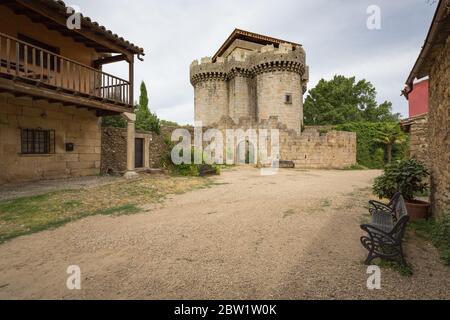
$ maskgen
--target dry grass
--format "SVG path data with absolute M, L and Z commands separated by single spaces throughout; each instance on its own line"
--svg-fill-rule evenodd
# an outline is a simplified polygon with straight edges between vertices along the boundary
M 143 175 L 139 179 L 131 181 L 122 180 L 114 183 L 76 190 L 64 190 L 36 196 L 4 201 L 0 201 L 0 243 L 16 237 L 58 227 L 67 223 L 87 216 L 98 215 L 120 215 L 137 213 L 141 211 L 140 207 L 146 204 L 162 202 L 168 194 L 180 194 L 198 188 L 208 187 L 212 184 L 210 180 L 203 178 L 196 178 L 174 177 Z

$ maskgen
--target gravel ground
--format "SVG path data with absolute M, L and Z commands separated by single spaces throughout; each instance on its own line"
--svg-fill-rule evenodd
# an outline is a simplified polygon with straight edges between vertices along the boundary
M 172 196 L 162 205 L 143 205 L 145 213 L 118 217 L 97 216 L 84 219 L 54 230 L 19 238 L 0 246 L 0 298 L 63 299 L 336 299 L 450 299 L 450 270 L 440 262 L 436 250 L 428 243 L 414 236 L 409 236 L 406 249 L 407 259 L 414 267 L 414 276 L 405 278 L 392 269 L 382 269 L 382 290 L 370 292 L 366 287 L 366 268 L 362 263 L 366 255 L 358 240 L 362 234 L 358 225 L 367 218 L 365 205 L 370 195 L 370 186 L 379 171 L 318 171 L 284 170 L 274 176 L 260 176 L 256 169 L 241 168 L 222 172 L 222 176 L 213 178 L 216 184 L 210 188 Z M 66 270 L 69 265 L 79 265 L 82 273 L 82 291 L 69 291 L 65 285 L 67 277 Z

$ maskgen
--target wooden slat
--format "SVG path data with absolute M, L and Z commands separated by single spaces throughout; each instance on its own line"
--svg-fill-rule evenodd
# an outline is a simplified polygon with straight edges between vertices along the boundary
M 105 98 L 105 74 L 102 74 L 101 89 L 102 87 L 102 98 Z
M 64 59 L 66 67 L 65 73 L 66 77 L 66 84 L 64 85 L 64 89 L 65 88 L 69 89 L 70 87 L 70 76 L 71 72 L 70 69 L 70 65 L 69 61 L 65 60 Z
M 50 85 L 51 69 L 51 59 L 50 54 L 47 54 L 47 81 Z
M 41 82 L 43 82 L 44 72 L 44 57 L 43 52 L 44 51 L 40 50 L 40 78 Z
M 9 38 L 6 41 L 6 52 L 7 68 L 7 73 L 10 73 L 10 65 L 11 61 L 10 60 L 11 42 Z
M 61 58 L 59 58 L 60 64 L 60 69 L 61 67 L 60 74 L 60 87 L 64 87 L 64 69 L 65 71 L 64 60 Z
M 20 74 L 20 45 L 17 41 L 16 43 L 16 68 L 15 72 L 16 76 L 19 76 Z
M 36 49 L 34 48 L 32 48 L 32 68 L 35 69 L 36 67 Z
M 58 57 L 55 56 L 53 60 L 54 62 L 54 82 L 53 80 L 54 86 L 57 86 L 58 70 Z
M 78 66 L 78 84 L 79 90 L 77 91 L 82 92 L 82 70 L 81 66 Z
M 25 77 L 28 76 L 28 47 L 26 44 L 24 47 L 24 63 Z

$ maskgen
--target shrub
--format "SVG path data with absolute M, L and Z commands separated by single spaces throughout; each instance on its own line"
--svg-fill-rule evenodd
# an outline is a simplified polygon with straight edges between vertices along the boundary
M 336 130 L 352 132 L 355 132 L 357 136 L 357 162 L 362 165 L 371 169 L 379 169 L 383 168 L 387 160 L 386 153 L 383 144 L 378 141 L 380 131 L 387 125 L 383 122 L 352 122 L 339 125 L 336 126 Z M 407 147 L 407 142 L 399 145 L 394 145 L 392 151 L 392 156 L 394 160 L 400 160 L 405 159 L 408 150 Z
M 392 163 L 386 166 L 384 170 L 384 174 L 376 179 L 373 188 L 374 193 L 381 198 L 391 198 L 396 192 L 400 191 L 405 199 L 405 200 L 409 201 L 413 200 L 416 194 L 422 193 L 427 189 L 428 185 L 424 182 L 425 178 L 429 176 L 427 169 L 417 160 L 412 159 Z
M 171 152 L 175 144 L 167 136 L 164 140 L 166 146 L 166 150 L 164 156 L 162 157 L 161 164 L 163 167 L 168 169 L 172 174 L 182 176 L 200 176 L 200 172 L 201 166 L 205 164 L 204 158 L 202 160 L 202 164 L 195 164 L 194 162 L 196 153 L 201 152 L 192 147 L 191 152 L 191 164 L 179 164 L 177 165 L 172 162 L 171 156 Z M 215 171 L 215 174 L 220 175 L 221 171 L 220 166 L 216 165 L 212 165 L 212 167 Z
M 123 117 L 119 115 L 120 116 L 106 116 L 102 118 L 102 127 L 109 127 L 122 128 L 126 128 L 127 126 L 127 122 Z

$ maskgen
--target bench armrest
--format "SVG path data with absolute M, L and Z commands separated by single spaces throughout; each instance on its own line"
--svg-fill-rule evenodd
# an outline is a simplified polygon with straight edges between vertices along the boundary
M 392 208 L 385 204 L 378 201 L 372 200 L 368 202 L 371 205 L 376 209 L 380 211 L 385 211 L 392 212 L 393 210 Z
M 360 226 L 362 230 L 367 232 L 370 237 L 372 241 L 379 243 L 391 244 L 395 245 L 399 242 L 392 236 L 392 232 L 388 233 L 370 224 L 365 224 Z

